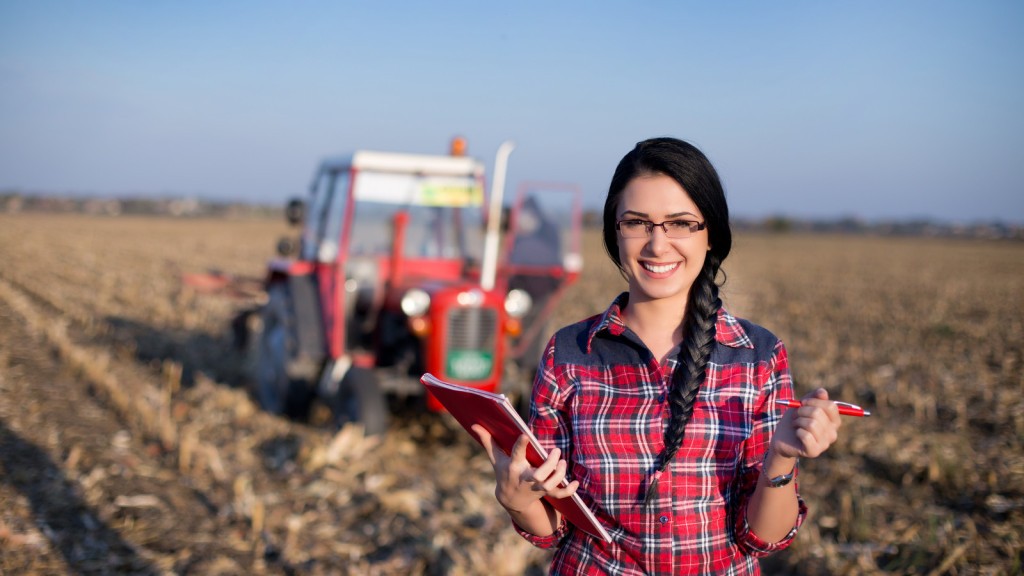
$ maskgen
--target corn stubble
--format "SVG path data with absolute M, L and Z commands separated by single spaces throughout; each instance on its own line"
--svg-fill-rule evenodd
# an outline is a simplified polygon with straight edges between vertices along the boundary
M 392 431 L 383 439 L 364 437 L 356 426 L 331 431 L 319 409 L 305 425 L 261 413 L 244 390 L 242 360 L 230 348 L 229 321 L 241 302 L 190 293 L 180 282 L 180 274 L 215 269 L 243 276 L 259 276 L 284 226 L 265 220 L 186 220 L 0 214 L 0 351 L 0 478 L 0 572 L 119 571 L 160 573 L 543 574 L 550 556 L 517 538 L 495 500 L 489 463 L 473 441 L 445 417 L 398 407 Z M 861 404 L 874 413 L 869 419 L 844 419 L 841 439 L 825 457 L 804 463 L 798 480 L 812 512 L 793 548 L 763 563 L 768 574 L 1008 574 L 1021 572 L 1024 500 L 1024 244 L 928 239 L 740 234 L 725 267 L 724 300 L 732 312 L 766 326 L 787 342 L 798 395 L 822 385 L 834 397 Z M 600 312 L 625 284 L 605 257 L 597 231 L 586 232 L 583 274 L 549 324 L 554 327 Z M 64 479 L 56 497 L 33 496 L 33 481 L 55 475 Z M 76 505 L 55 508 L 44 505 L 58 496 Z

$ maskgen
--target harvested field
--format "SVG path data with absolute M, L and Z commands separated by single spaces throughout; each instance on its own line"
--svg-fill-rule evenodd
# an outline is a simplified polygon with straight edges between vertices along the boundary
M 20 214 L 0 218 L 0 574 L 540 574 L 550 557 L 518 539 L 494 499 L 490 465 L 471 439 L 446 418 L 399 408 L 393 432 L 380 442 L 364 439 L 354 427 L 332 432 L 316 412 L 312 423 L 297 424 L 260 412 L 241 387 L 241 360 L 231 349 L 228 322 L 241 303 L 182 289 L 180 274 L 214 269 L 245 276 L 259 275 L 285 225 L 267 220 L 214 221 Z M 862 404 L 876 416 L 845 421 L 840 441 L 824 458 L 804 463 L 799 479 L 812 513 L 793 548 L 763 562 L 767 574 L 1021 574 L 1024 557 L 1024 243 L 795 235 L 742 235 L 726 263 L 725 301 L 732 311 L 774 330 L 789 346 L 798 395 L 822 385 L 835 397 Z M 603 309 L 623 284 L 591 231 L 582 276 L 551 323 L 562 325 Z

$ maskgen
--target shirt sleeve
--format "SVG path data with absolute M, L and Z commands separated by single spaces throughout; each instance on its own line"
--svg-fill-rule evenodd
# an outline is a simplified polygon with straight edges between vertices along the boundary
M 747 519 L 747 507 L 757 485 L 761 470 L 761 464 L 781 415 L 776 406 L 776 399 L 793 397 L 792 380 L 788 364 L 788 356 L 782 341 L 777 341 L 770 360 L 761 376 L 763 383 L 760 406 L 756 407 L 752 433 L 745 444 L 742 468 L 738 487 L 739 499 L 734 529 L 738 546 L 750 556 L 761 557 L 786 548 L 792 543 L 808 512 L 805 502 L 800 497 L 797 485 L 798 515 L 794 526 L 784 538 L 777 542 L 767 542 L 758 537 L 750 528 Z
M 567 459 L 571 453 L 571 433 L 562 412 L 565 402 L 565 395 L 559 384 L 554 365 L 554 336 L 547 345 L 541 361 L 533 385 L 529 426 L 541 445 L 550 452 L 553 448 L 558 447 Z M 530 543 L 541 548 L 554 548 L 559 546 L 569 532 L 569 526 L 563 516 L 555 533 L 547 536 L 538 536 L 526 531 L 513 522 L 514 529 Z

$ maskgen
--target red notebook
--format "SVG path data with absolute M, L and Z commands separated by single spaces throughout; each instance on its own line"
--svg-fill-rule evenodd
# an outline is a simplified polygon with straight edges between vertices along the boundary
M 507 455 L 519 437 L 525 433 L 529 439 L 527 450 L 527 459 L 532 466 L 536 467 L 543 463 L 548 454 L 505 396 L 443 381 L 426 372 L 420 379 L 428 390 L 479 444 L 479 438 L 470 428 L 475 424 L 479 424 L 491 434 L 495 442 Z M 545 500 L 570 522 L 580 529 L 607 542 L 611 542 L 611 537 L 576 493 L 567 498 L 557 499 L 545 496 Z

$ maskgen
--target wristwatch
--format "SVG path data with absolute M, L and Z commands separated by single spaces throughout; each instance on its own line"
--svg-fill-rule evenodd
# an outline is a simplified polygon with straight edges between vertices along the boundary
M 796 459 L 792 470 L 787 474 L 777 476 L 767 479 L 768 486 L 772 488 L 779 488 L 787 485 L 792 481 L 796 474 L 797 467 L 799 463 L 799 459 Z M 768 452 L 766 451 L 764 459 L 762 463 L 762 470 L 764 470 L 764 464 L 767 460 Z

